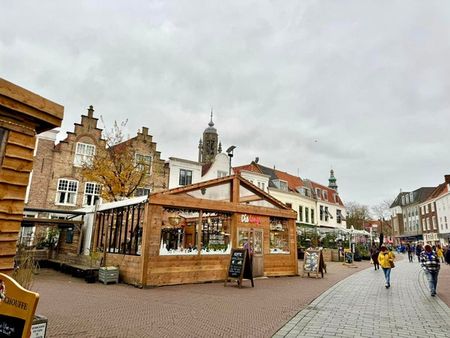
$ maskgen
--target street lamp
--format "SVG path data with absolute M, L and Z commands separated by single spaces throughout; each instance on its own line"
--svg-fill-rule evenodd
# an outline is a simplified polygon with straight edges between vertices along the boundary
M 229 175 L 231 175 L 231 162 L 233 155 L 234 149 L 237 147 L 233 145 L 229 147 L 226 151 L 227 155 L 228 153 L 229 159 Z

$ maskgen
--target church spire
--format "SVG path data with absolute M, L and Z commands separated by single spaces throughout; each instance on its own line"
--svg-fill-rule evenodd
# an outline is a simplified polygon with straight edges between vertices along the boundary
M 213 120 L 213 107 L 211 107 L 211 114 L 210 121 L 208 125 L 211 127 L 215 126 L 214 125 Z
M 336 191 L 338 190 L 338 187 L 336 183 L 336 179 L 334 175 L 334 170 L 332 169 L 331 168 L 330 173 L 329 183 L 328 187 Z

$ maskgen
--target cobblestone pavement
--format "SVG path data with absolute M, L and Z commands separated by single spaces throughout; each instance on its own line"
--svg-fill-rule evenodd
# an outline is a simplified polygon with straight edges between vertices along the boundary
M 338 263 L 327 263 L 328 272 L 323 279 L 294 277 L 286 277 L 259 279 L 255 280 L 255 288 L 251 288 L 249 280 L 243 282 L 244 288 L 239 289 L 235 285 L 224 287 L 222 283 L 211 283 L 169 286 L 150 289 L 140 289 L 122 284 L 86 284 L 84 280 L 43 268 L 35 281 L 33 290 L 41 293 L 37 313 L 45 316 L 49 319 L 47 337 L 270 337 L 299 311 L 304 308 L 325 291 L 341 280 L 371 265 L 367 262 L 356 262 L 356 268 L 350 268 Z
M 385 288 L 383 272 L 366 269 L 340 282 L 328 290 L 301 311 L 273 336 L 277 338 L 284 337 L 450 337 L 450 308 L 439 297 L 431 297 L 427 287 L 425 276 L 418 263 L 410 263 L 404 259 L 396 263 L 396 268 L 392 269 L 390 290 Z M 438 296 L 444 292 L 448 300 L 449 285 L 441 283 L 448 280 L 450 267 L 444 264 L 441 269 L 441 276 L 438 283 Z

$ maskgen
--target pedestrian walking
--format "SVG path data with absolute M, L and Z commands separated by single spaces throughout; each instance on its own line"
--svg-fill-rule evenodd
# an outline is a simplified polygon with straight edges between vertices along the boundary
M 392 251 L 388 251 L 385 245 L 382 245 L 380 249 L 380 254 L 379 252 L 378 260 L 380 265 L 383 270 L 385 278 L 385 286 L 387 289 L 390 288 L 390 280 L 391 270 L 394 266 L 395 268 L 394 262 L 395 256 L 393 252 Z
M 420 263 L 425 272 L 425 274 L 428 280 L 430 292 L 433 297 L 436 295 L 437 284 L 440 267 L 440 261 L 436 253 L 432 249 L 432 247 L 428 244 L 426 244 L 423 251 L 420 256 Z
M 450 250 L 449 245 L 446 245 L 444 251 L 444 257 L 446 264 L 450 264 Z
M 375 271 L 378 270 L 379 270 L 380 267 L 378 259 L 379 251 L 379 250 L 375 243 L 373 243 L 371 248 L 370 251 L 372 261 L 374 265 Z
M 407 242 L 406 248 L 408 256 L 408 258 L 409 262 L 413 262 L 414 251 L 413 246 L 412 246 L 408 243 Z
M 422 251 L 422 247 L 421 244 L 418 243 L 416 246 L 416 254 L 419 264 L 420 262 L 420 255 Z
M 436 247 L 436 252 L 437 256 L 442 264 L 444 261 L 444 251 L 441 246 L 441 245 L 438 244 Z

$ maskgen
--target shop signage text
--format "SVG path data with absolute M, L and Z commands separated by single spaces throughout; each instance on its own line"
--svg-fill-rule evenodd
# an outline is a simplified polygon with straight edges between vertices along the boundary
M 261 221 L 259 216 L 243 214 L 241 216 L 241 222 L 244 223 L 251 223 L 260 225 Z

